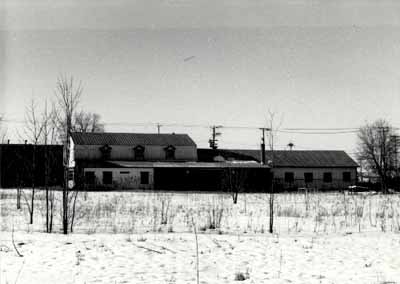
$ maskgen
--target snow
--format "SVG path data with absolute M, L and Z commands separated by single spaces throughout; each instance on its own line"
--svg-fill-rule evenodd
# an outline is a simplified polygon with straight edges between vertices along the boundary
M 240 272 L 250 277 L 242 283 L 384 283 L 400 281 L 400 235 L 393 233 L 356 233 L 351 234 L 280 236 L 267 234 L 263 235 L 232 235 L 198 234 L 199 243 L 200 283 L 236 283 L 235 274 Z M 18 257 L 12 247 L 10 233 L 1 232 L 1 243 L 11 249 L 0 253 L 1 283 L 162 283 L 196 283 L 196 266 L 195 235 L 190 233 L 150 234 L 74 234 L 66 236 L 57 234 L 31 233 L 15 233 L 15 243 L 24 243 L 17 246 L 23 257 Z
M 267 230 L 269 217 L 269 194 L 239 194 L 238 204 L 233 204 L 230 194 L 200 193 L 131 192 L 127 192 L 99 192 L 79 193 L 76 207 L 75 232 L 84 233 L 130 233 L 161 232 L 192 232 L 192 216 L 196 221 L 200 230 L 210 228 L 210 218 L 217 213 L 221 213 L 219 228 L 223 233 L 262 233 Z M 390 231 L 395 232 L 400 230 L 400 195 L 367 195 L 359 194 L 351 195 L 340 193 L 318 193 L 312 194 L 297 193 L 293 194 L 275 194 L 274 211 L 274 230 L 280 234 L 292 234 L 305 232 L 314 233 L 333 233 Z M 11 231 L 13 227 L 17 231 L 37 231 L 42 232 L 45 228 L 45 205 L 44 192 L 36 191 L 34 225 L 28 225 L 27 206 L 22 198 L 22 210 L 16 210 L 15 191 L 0 191 L 0 214 L 3 218 L 0 225 L 1 231 Z M 61 232 L 60 214 L 61 192 L 56 192 L 54 231 Z M 30 201 L 30 190 L 25 190 L 26 198 Z
M 135 192 L 81 193 L 78 200 L 75 233 L 65 236 L 60 233 L 60 192 L 56 192 L 56 204 L 54 234 L 44 234 L 44 192 L 37 192 L 34 225 L 28 225 L 27 205 L 22 201 L 22 210 L 16 210 L 15 190 L 0 192 L 1 231 L 0 236 L 0 284 L 11 283 L 196 283 L 196 247 L 193 220 L 198 230 L 200 283 L 238 283 L 235 278 L 246 278 L 243 283 L 400 283 L 400 195 L 349 195 L 341 193 L 287 194 L 276 194 L 275 199 L 274 234 L 267 233 L 269 215 L 268 194 L 240 194 L 238 204 L 233 204 L 230 196 L 212 193 L 169 193 Z M 211 218 L 218 219 L 218 214 L 222 214 L 218 228 L 210 230 Z M 15 244 L 23 257 L 19 257 L 13 247 L 11 233 L 14 227 Z M 25 190 L 28 199 L 29 191 Z

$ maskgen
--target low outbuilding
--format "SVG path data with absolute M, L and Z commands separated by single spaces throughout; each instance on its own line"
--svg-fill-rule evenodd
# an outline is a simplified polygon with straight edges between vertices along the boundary
M 199 162 L 197 155 L 197 146 L 187 134 L 151 134 L 129 133 L 71 133 L 70 164 L 75 170 L 75 182 L 77 187 L 84 188 L 89 190 L 110 189 L 172 190 L 177 191 L 228 191 L 233 181 L 238 183 L 241 191 L 266 191 L 271 184 L 268 180 L 269 167 L 262 165 L 256 161 L 243 159 L 227 161 L 223 159 L 204 162 Z
M 358 165 L 345 151 L 335 150 L 278 150 L 274 151 L 266 151 L 266 164 L 271 167 L 274 178 L 274 182 L 276 190 L 294 190 L 300 188 L 304 188 L 328 190 L 341 190 L 353 185 L 357 182 L 357 169 Z M 198 155 L 199 161 L 209 161 L 222 158 L 227 160 L 238 159 L 251 160 L 261 162 L 261 150 L 227 149 L 219 149 L 215 150 L 209 149 L 198 149 Z

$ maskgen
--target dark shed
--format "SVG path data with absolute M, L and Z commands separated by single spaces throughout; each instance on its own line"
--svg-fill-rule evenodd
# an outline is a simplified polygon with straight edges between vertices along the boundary
M 34 183 L 36 187 L 41 187 L 45 185 L 46 159 L 48 163 L 48 186 L 61 186 L 63 183 L 63 145 L 43 145 L 21 144 L 0 144 L 0 188 L 30 187 Z

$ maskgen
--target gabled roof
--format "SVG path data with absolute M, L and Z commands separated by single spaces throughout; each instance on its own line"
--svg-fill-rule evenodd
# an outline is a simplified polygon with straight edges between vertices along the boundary
M 276 150 L 274 152 L 273 167 L 297 167 L 301 168 L 303 167 L 307 168 L 316 167 L 357 167 L 358 165 L 346 152 L 337 150 L 311 150 L 313 151 L 306 150 L 302 151 L 294 150 Z M 261 150 L 223 150 L 217 149 L 215 156 L 222 155 L 225 159 L 234 158 L 241 160 L 252 160 L 261 161 Z M 210 149 L 198 149 L 198 157 L 200 162 L 202 159 L 209 160 L 210 158 Z M 271 151 L 266 151 L 266 161 L 272 160 L 272 155 Z
M 90 133 L 74 132 L 70 134 L 75 144 L 80 145 L 121 145 L 132 146 L 141 145 L 145 147 L 146 145 L 157 146 L 166 146 L 170 145 L 177 146 L 196 146 L 193 140 L 186 134 L 161 134 L 139 133 Z
M 106 161 L 110 165 L 114 165 L 115 167 L 130 168 L 146 168 L 144 167 L 151 168 L 269 168 L 268 166 L 264 166 L 259 163 L 255 162 L 147 162 L 125 161 Z

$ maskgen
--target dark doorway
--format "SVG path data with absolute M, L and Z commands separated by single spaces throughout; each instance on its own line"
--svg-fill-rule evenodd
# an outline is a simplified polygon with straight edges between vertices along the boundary
M 92 171 L 86 171 L 85 174 L 85 184 L 90 185 L 94 185 L 95 183 L 95 173 Z
M 112 172 L 110 171 L 104 171 L 103 174 L 103 184 L 108 185 L 112 184 Z

